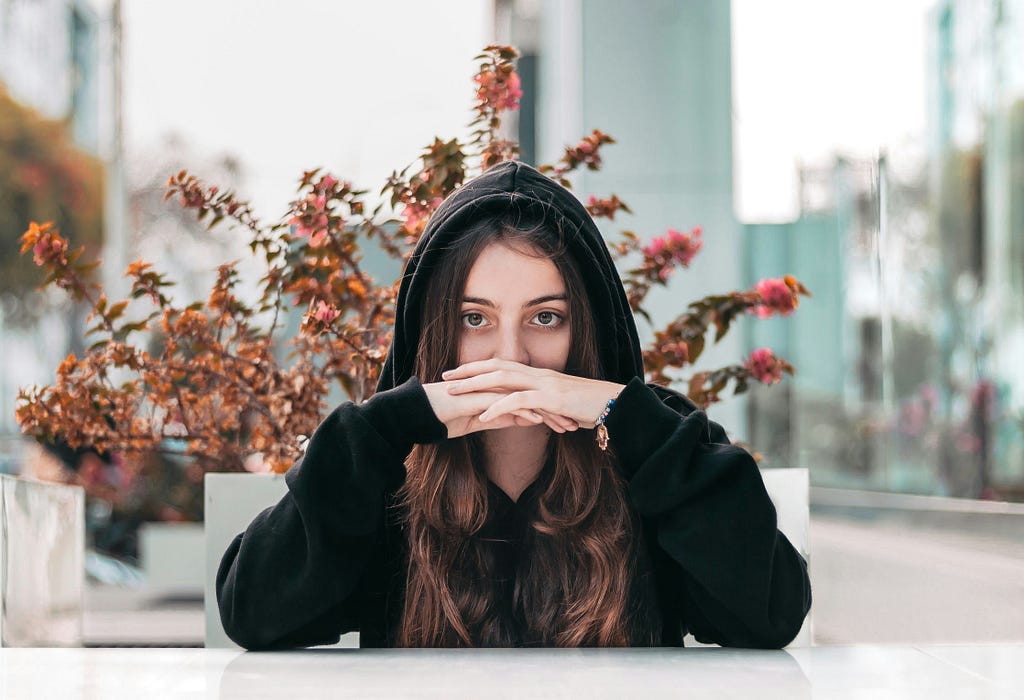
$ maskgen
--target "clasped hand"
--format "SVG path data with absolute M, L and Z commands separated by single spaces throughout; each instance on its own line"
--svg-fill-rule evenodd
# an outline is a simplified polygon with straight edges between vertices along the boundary
M 618 383 L 572 376 L 554 370 L 537 368 L 509 360 L 491 359 L 466 363 L 442 374 L 442 381 L 423 385 L 431 406 L 439 420 L 447 426 L 449 439 L 478 431 L 544 424 L 554 431 L 562 433 L 580 428 L 593 428 L 609 399 L 616 397 L 625 386 Z

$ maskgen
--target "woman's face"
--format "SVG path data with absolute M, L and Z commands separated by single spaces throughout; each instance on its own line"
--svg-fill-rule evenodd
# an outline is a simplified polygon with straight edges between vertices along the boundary
M 526 254 L 506 243 L 496 242 L 487 246 L 478 257 L 470 271 L 464 292 L 460 315 L 459 364 L 493 358 L 511 360 L 534 367 L 563 371 L 566 366 L 570 345 L 569 306 L 564 282 L 554 263 L 546 258 Z

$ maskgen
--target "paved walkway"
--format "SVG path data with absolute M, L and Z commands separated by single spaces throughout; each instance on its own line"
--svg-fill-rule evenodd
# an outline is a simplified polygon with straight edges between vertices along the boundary
M 1024 542 L 1015 542 L 1002 537 L 1000 533 L 967 535 L 889 523 L 819 515 L 812 517 L 810 529 L 814 627 L 814 639 L 817 644 L 858 643 L 928 643 L 1024 641 Z

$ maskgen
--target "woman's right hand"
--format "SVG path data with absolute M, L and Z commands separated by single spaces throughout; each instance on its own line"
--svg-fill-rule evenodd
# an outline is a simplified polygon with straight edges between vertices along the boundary
M 567 421 L 556 416 L 545 416 L 538 412 L 527 409 L 503 415 L 483 424 L 476 419 L 493 404 L 507 395 L 501 392 L 476 392 L 452 395 L 447 391 L 452 382 L 439 382 L 422 384 L 431 406 L 438 419 L 446 426 L 449 438 L 454 438 L 482 430 L 487 430 L 538 425 L 544 423 L 557 432 L 564 432 L 569 429 Z

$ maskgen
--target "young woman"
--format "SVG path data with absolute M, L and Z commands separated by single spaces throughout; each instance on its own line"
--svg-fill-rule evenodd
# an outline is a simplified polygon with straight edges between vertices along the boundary
M 333 644 L 345 632 L 359 630 L 361 646 L 591 646 L 680 645 L 687 631 L 703 642 L 752 647 L 782 647 L 797 634 L 812 599 L 805 562 L 780 532 L 756 463 L 683 395 L 644 382 L 639 341 L 621 282 L 593 220 L 571 193 L 527 165 L 507 161 L 460 188 L 437 209 L 406 268 L 398 298 L 394 338 L 374 397 L 360 405 L 342 404 L 319 426 L 300 461 L 285 475 L 289 491 L 277 505 L 261 513 L 227 549 L 217 576 L 218 603 L 225 630 L 241 647 L 260 649 Z

